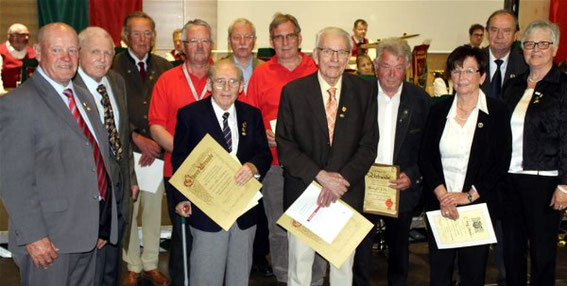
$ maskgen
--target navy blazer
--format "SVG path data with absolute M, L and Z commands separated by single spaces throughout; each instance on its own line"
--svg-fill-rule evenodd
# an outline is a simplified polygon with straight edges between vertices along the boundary
M 215 115 L 211 101 L 213 97 L 208 97 L 202 100 L 192 103 L 178 110 L 172 157 L 172 164 L 174 173 L 180 167 L 183 162 L 205 135 L 210 134 L 226 151 L 228 148 L 218 121 Z M 260 175 L 264 176 L 270 166 L 272 159 L 267 140 L 260 110 L 237 100 L 234 104 L 236 111 L 238 129 L 231 132 L 239 132 L 239 140 L 237 156 L 241 163 L 249 162 L 255 165 Z M 212 220 L 196 206 L 192 205 L 191 226 L 203 231 L 212 232 L 219 232 L 222 228 Z M 256 206 L 237 219 L 238 226 L 242 229 L 246 229 L 256 224 Z M 178 191 L 175 191 L 175 204 L 188 199 Z
M 509 121 L 509 113 L 505 104 L 500 100 L 486 96 L 488 114 L 480 110 L 479 111 L 463 188 L 462 192 L 468 192 L 473 184 L 481 197 L 473 204 L 486 202 L 491 212 L 499 210 L 499 186 L 509 167 L 511 152 L 511 131 Z M 433 106 L 430 111 L 427 125 L 422 142 L 420 157 L 420 166 L 424 179 L 425 192 L 424 196 L 426 210 L 432 210 L 441 208 L 433 191 L 440 184 L 445 185 L 443 170 L 439 145 L 451 106 L 456 97 L 449 96 Z
M 559 170 L 560 184 L 567 184 L 567 75 L 559 71 L 557 67 L 553 66 L 543 79 L 537 83 L 533 94 L 527 109 L 524 124 L 523 155 L 523 169 L 528 170 Z M 527 89 L 527 80 L 529 71 L 510 82 L 504 93 L 511 114 Z

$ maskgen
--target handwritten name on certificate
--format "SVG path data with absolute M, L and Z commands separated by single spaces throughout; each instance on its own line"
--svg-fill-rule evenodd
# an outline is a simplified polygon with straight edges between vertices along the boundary
M 363 207 L 363 212 L 393 217 L 398 217 L 399 203 L 399 190 L 390 187 L 390 181 L 398 179 L 399 170 L 399 166 L 377 164 L 373 164 L 369 170 L 365 177 L 365 195 Z
M 455 220 L 443 217 L 439 210 L 426 212 L 426 214 L 438 247 L 440 249 L 456 248 L 496 243 L 497 242 L 487 205 L 484 203 L 458 207 L 459 218 Z
M 307 188 L 285 212 L 290 217 L 303 225 L 326 242 L 331 244 L 352 216 L 354 211 L 350 208 L 338 201 L 330 204 L 328 207 L 319 207 L 317 200 L 322 188 L 319 184 L 314 181 Z
M 236 160 L 208 134 L 207 134 L 194 149 L 171 178 L 169 182 L 210 218 L 222 228 L 227 231 L 234 223 L 250 206 L 252 201 L 257 200 L 257 194 L 262 186 L 257 180 L 251 179 L 245 184 L 241 186 L 235 183 L 234 176 L 242 165 Z

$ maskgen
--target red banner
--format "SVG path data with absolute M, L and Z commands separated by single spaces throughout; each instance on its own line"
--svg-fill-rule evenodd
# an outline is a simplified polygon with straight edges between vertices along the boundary
M 121 39 L 120 35 L 125 17 L 131 12 L 141 10 L 143 9 L 143 0 L 89 0 L 89 26 L 98 26 L 103 28 L 108 31 L 114 40 L 115 45 L 119 48 Z
M 559 27 L 563 35 L 566 35 L 567 29 L 567 0 L 550 0 L 550 7 L 549 20 L 557 24 Z M 565 37 L 560 41 L 560 45 L 555 59 L 555 63 L 559 63 L 566 59 L 567 59 L 567 43 Z

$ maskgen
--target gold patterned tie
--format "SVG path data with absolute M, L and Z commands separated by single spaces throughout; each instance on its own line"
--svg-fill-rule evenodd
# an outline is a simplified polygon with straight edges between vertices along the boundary
M 110 102 L 109 96 L 105 87 L 102 83 L 97 87 L 97 91 L 102 95 L 101 101 L 104 111 L 104 126 L 108 133 L 110 146 L 112 150 L 115 155 L 116 159 L 120 161 L 122 157 L 122 152 L 123 152 L 120 140 L 119 134 L 117 130 L 114 118 L 114 114 L 112 106 Z
M 337 109 L 336 92 L 336 87 L 332 87 L 327 90 L 327 91 L 329 95 L 329 98 L 326 104 L 325 109 L 328 126 L 329 134 L 329 141 L 332 146 L 333 141 L 333 137 L 335 125 Z

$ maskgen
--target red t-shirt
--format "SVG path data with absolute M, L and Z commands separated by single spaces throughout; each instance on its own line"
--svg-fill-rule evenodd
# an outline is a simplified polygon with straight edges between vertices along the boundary
M 271 130 L 270 121 L 277 118 L 282 88 L 288 83 L 294 80 L 311 74 L 317 71 L 317 66 L 312 58 L 300 52 L 303 59 L 299 65 L 292 71 L 290 71 L 277 62 L 277 57 L 275 56 L 265 63 L 258 66 L 254 71 L 250 79 L 247 92 L 247 95 L 241 95 L 239 99 L 260 109 L 263 117 L 265 128 Z M 272 165 L 278 165 L 279 161 L 277 155 L 277 151 L 275 147 L 271 148 L 273 158 Z
M 148 116 L 149 125 L 157 124 L 163 126 L 173 137 L 175 130 L 178 109 L 196 101 L 195 96 L 200 97 L 202 90 L 206 88 L 207 75 L 200 79 L 190 73 L 189 74 L 198 94 L 194 96 L 183 72 L 182 64 L 163 73 L 159 78 L 154 87 L 151 99 Z M 165 152 L 164 157 L 164 177 L 172 177 L 171 152 Z M 207 91 L 205 98 L 211 93 Z

